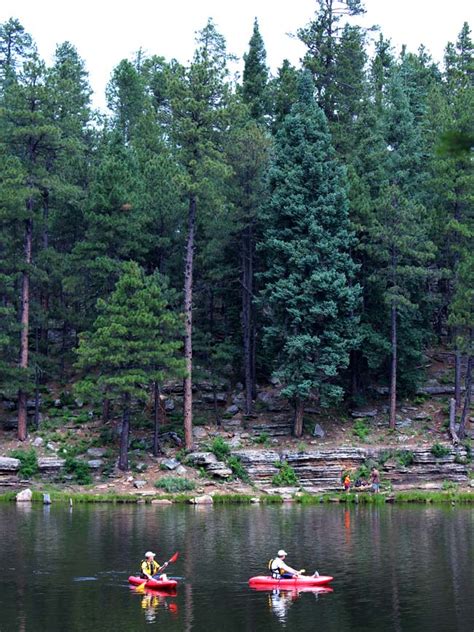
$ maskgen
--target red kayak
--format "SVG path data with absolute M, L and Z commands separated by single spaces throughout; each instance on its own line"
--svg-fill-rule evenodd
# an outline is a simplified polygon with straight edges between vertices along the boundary
M 159 579 L 144 580 L 143 578 L 136 576 L 131 576 L 128 578 L 128 582 L 136 586 L 140 585 L 144 585 L 144 588 L 148 589 L 152 589 L 162 591 L 171 591 L 176 590 L 178 582 L 175 580 L 169 579 L 165 580 Z
M 249 579 L 249 586 L 253 588 L 258 588 L 262 587 L 271 588 L 277 588 L 293 590 L 298 589 L 301 587 L 324 586 L 333 580 L 333 576 L 327 576 L 321 575 L 316 577 L 308 576 L 297 576 L 287 579 L 276 579 L 270 576 L 256 576 Z

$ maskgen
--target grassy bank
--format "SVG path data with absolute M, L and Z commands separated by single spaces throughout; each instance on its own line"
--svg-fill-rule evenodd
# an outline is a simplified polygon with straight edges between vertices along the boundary
M 474 491 L 447 490 L 443 491 L 427 491 L 414 490 L 389 493 L 371 494 L 367 493 L 363 494 L 329 493 L 317 495 L 305 494 L 298 495 L 289 500 L 279 495 L 263 495 L 259 496 L 244 494 L 213 494 L 213 504 L 219 505 L 260 503 L 261 504 L 279 504 L 288 501 L 303 505 L 336 503 L 343 504 L 370 504 L 381 505 L 387 503 L 401 504 L 406 503 L 474 503 Z M 119 494 L 115 493 L 99 494 L 84 492 L 69 492 L 44 490 L 44 492 L 33 490 L 32 503 L 44 503 L 43 493 L 48 493 L 52 503 L 108 503 L 123 504 L 150 503 L 154 500 L 168 500 L 175 504 L 188 504 L 195 495 L 187 494 L 160 494 L 144 497 L 138 494 Z M 0 494 L 0 502 L 14 502 L 18 491 L 9 491 Z

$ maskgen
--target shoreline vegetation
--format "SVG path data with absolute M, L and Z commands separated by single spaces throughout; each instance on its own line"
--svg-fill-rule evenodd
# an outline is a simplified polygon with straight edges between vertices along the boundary
M 342 492 L 315 494 L 300 493 L 290 497 L 277 494 L 269 495 L 257 495 L 233 493 L 227 494 L 212 494 L 212 501 L 202 504 L 215 505 L 242 504 L 285 504 L 290 503 L 303 505 L 322 504 L 332 503 L 349 505 L 358 504 L 397 504 L 416 503 L 420 504 L 443 503 L 474 503 L 474 490 L 408 490 L 395 492 L 365 493 L 348 493 Z M 190 494 L 171 494 L 147 496 L 136 494 L 119 494 L 115 493 L 97 494 L 84 492 L 46 491 L 34 490 L 32 494 L 31 502 L 46 504 L 43 495 L 47 494 L 51 503 L 88 504 L 108 503 L 113 504 L 201 504 L 192 502 L 197 496 Z M 0 494 L 0 502 L 14 502 L 19 491 L 9 491 Z

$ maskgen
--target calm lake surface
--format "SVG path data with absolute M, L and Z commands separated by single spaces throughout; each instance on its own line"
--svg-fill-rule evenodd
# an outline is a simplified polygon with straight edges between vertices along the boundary
M 208 507 L 130 505 L 78 506 L 74 507 L 0 504 L 0 632 L 149 631 L 160 626 L 168 631 L 207 631 L 226 632 L 291 629 L 298 631 L 469 631 L 474 631 L 474 509 L 469 507 L 419 506 L 392 507 L 294 506 L 256 506 Z M 286 548 L 290 565 L 334 576 L 333 592 L 256 592 L 246 586 L 249 576 L 266 573 L 266 564 L 279 548 Z M 156 551 L 160 563 L 179 550 L 179 560 L 168 568 L 170 575 L 184 577 L 175 597 L 138 593 L 130 588 L 126 579 L 137 568 L 147 548 Z

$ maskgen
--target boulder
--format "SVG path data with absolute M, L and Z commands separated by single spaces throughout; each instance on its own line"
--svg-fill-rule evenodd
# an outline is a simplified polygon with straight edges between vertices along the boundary
M 151 504 L 158 505 L 169 505 L 173 504 L 171 500 L 167 499 L 153 499 L 151 502 Z
M 170 412 L 174 410 L 175 408 L 175 403 L 173 399 L 167 399 L 166 401 L 165 399 L 164 407 L 166 412 Z
M 372 418 L 376 417 L 377 414 L 377 410 L 353 410 L 355 411 L 351 411 L 351 416 L 354 418 Z
M 16 471 L 19 469 L 21 464 L 19 459 L 8 457 L 0 457 L 0 471 Z
M 103 465 L 103 460 L 101 459 L 93 459 L 87 461 L 87 464 L 90 469 L 100 469 Z
M 133 482 L 133 486 L 137 489 L 141 489 L 147 486 L 147 481 L 143 480 L 134 480 Z
M 325 432 L 321 425 L 317 423 L 314 428 L 313 433 L 312 433 L 314 437 L 321 438 L 321 439 L 325 437 Z
M 177 459 L 171 458 L 170 459 L 166 459 L 161 462 L 161 467 L 170 470 L 174 470 L 179 467 L 180 463 Z
M 201 426 L 194 426 L 192 432 L 194 440 L 195 439 L 203 439 L 207 437 L 207 431 Z
M 221 478 L 229 478 L 233 473 L 231 469 L 227 467 L 225 463 L 217 461 L 218 462 L 210 464 L 206 467 L 206 471 L 216 477 Z
M 237 405 L 233 404 L 226 409 L 226 414 L 235 415 L 239 412 L 239 408 Z
M 32 446 L 35 447 L 40 447 L 42 446 L 44 442 L 43 438 L 38 436 L 32 442 Z
M 65 459 L 57 457 L 42 457 L 38 459 L 38 466 L 40 471 L 49 470 L 56 470 L 64 467 Z
M 198 496 L 193 498 L 188 501 L 192 504 L 197 505 L 212 505 L 213 503 L 213 499 L 211 495 L 205 494 L 206 495 Z
M 96 458 L 100 458 L 104 457 L 106 453 L 106 449 L 104 448 L 94 447 L 96 448 L 89 448 L 86 453 L 90 456 Z
M 187 470 L 184 466 L 180 464 L 176 469 L 175 472 L 175 474 L 179 476 L 183 476 L 187 474 Z
M 211 452 L 193 452 L 188 455 L 187 460 L 191 463 L 196 466 L 202 466 L 207 468 L 208 466 L 217 463 L 217 457 Z
M 32 491 L 28 488 L 24 490 L 23 490 L 16 495 L 16 502 L 31 502 L 32 500 Z

